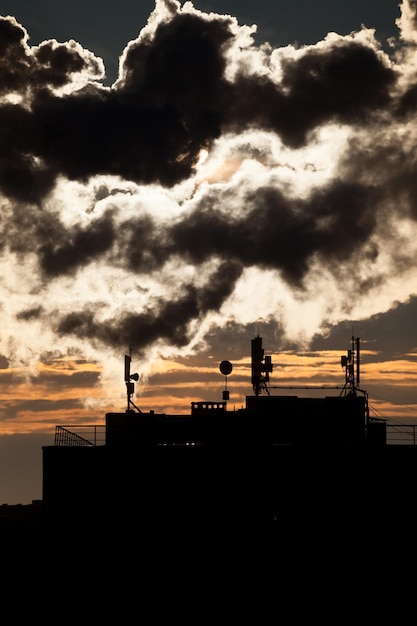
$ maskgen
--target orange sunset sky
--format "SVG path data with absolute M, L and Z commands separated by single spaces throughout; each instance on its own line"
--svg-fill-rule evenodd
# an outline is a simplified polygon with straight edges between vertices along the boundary
M 40 497 L 40 466 L 35 471 L 37 483 L 22 490 L 9 479 L 33 434 L 35 445 L 52 443 L 55 425 L 103 423 L 105 412 L 125 409 L 124 356 L 131 351 L 132 369 L 140 375 L 133 400 L 141 410 L 188 414 L 192 400 L 221 400 L 225 382 L 218 365 L 227 358 L 234 366 L 226 384 L 230 393 L 229 409 L 240 408 L 251 393 L 250 342 L 258 333 L 274 366 L 270 388 L 322 385 L 342 388 L 346 378 L 339 359 L 350 347 L 352 335 L 361 339 L 361 387 L 368 392 L 371 414 L 398 423 L 417 423 L 417 150 L 417 3 L 413 0 L 383 2 L 322 2 L 320 13 L 308 1 L 284 2 L 181 2 L 170 0 L 142 3 L 119 2 L 112 10 L 98 2 L 73 2 L 57 14 L 56 1 L 33 2 L 3 1 L 0 19 L 0 207 L 0 294 L 0 502 Z

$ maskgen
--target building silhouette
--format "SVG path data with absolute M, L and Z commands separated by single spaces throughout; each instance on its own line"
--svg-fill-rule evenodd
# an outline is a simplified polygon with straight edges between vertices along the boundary
M 303 528 L 305 523 L 320 526 L 330 519 L 345 526 L 363 520 L 369 525 L 378 523 L 394 510 L 409 523 L 414 519 L 414 487 L 417 459 L 415 446 L 387 446 L 385 421 L 370 419 L 366 392 L 360 389 L 360 342 L 352 337 L 352 347 L 341 361 L 345 371 L 345 383 L 337 392 L 318 398 L 306 398 L 293 395 L 271 395 L 270 375 L 273 369 L 271 358 L 264 355 L 260 336 L 252 339 L 252 382 L 254 393 L 246 398 L 245 408 L 229 412 L 227 382 L 221 401 L 192 402 L 190 415 L 171 415 L 140 411 L 133 402 L 135 374 L 130 373 L 131 355 L 125 355 L 126 411 L 105 414 L 105 441 L 94 440 L 57 425 L 55 445 L 43 447 L 43 483 L 42 524 L 47 532 L 77 533 L 98 527 L 118 542 L 137 537 L 162 542 L 199 540 L 207 532 L 223 538 L 241 533 L 266 532 L 276 537 Z M 232 364 L 223 360 L 219 370 L 226 376 L 232 371 Z

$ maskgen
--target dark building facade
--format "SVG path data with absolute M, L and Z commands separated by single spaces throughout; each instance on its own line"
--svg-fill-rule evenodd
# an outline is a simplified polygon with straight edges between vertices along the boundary
M 369 510 L 374 516 L 390 491 L 390 480 L 385 479 L 384 492 L 377 477 L 390 469 L 394 477 L 401 468 L 414 474 L 415 452 L 403 451 L 399 457 L 386 442 L 385 422 L 369 420 L 366 394 L 360 393 L 352 381 L 351 370 L 347 371 L 347 384 L 342 394 L 315 398 L 270 394 L 267 385 L 272 367 L 270 358 L 265 359 L 258 337 L 251 357 L 260 361 L 251 369 L 255 395 L 247 396 L 245 409 L 227 411 L 227 401 L 192 402 L 189 415 L 170 415 L 139 411 L 129 400 L 133 391 L 130 373 L 130 357 L 126 357 L 125 369 L 128 403 L 125 413 L 106 413 L 104 442 L 101 446 L 72 434 L 57 445 L 43 447 L 43 518 L 46 529 L 70 532 L 88 528 L 111 529 L 112 536 L 124 537 L 125 533 L 162 538 L 173 532 L 197 536 L 205 529 L 222 532 L 233 529 L 265 528 L 269 530 L 292 526 L 309 508 L 325 511 L 345 510 L 345 517 Z M 232 368 L 223 366 L 224 371 L 230 372 Z

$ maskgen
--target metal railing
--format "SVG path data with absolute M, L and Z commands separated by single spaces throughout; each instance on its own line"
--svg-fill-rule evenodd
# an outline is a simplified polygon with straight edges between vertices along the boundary
M 106 441 L 106 432 L 105 425 L 90 425 L 82 426 L 78 425 L 74 426 L 69 425 L 65 427 L 56 426 L 55 433 L 55 437 L 54 446 L 74 446 L 78 447 L 85 446 L 94 446 L 105 445 Z
M 409 445 L 413 446 L 417 445 L 417 424 L 394 424 L 386 423 L 386 433 L 387 445 Z
M 106 445 L 106 426 L 104 425 L 89 425 L 81 426 L 79 425 L 56 426 L 54 446 L 102 446 Z M 417 424 L 394 424 L 386 423 L 386 441 L 387 445 L 398 445 L 417 446 Z

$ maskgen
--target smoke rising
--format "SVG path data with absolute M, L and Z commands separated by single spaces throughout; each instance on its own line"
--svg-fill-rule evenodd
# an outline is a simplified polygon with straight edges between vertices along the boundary
M 397 37 L 388 56 L 369 27 L 345 36 L 332 33 L 315 45 L 274 49 L 254 42 L 255 27 L 241 26 L 233 16 L 202 13 L 190 3 L 158 0 L 147 24 L 121 55 L 119 77 L 110 88 L 103 85 L 105 71 L 102 60 L 75 42 L 47 41 L 32 47 L 25 27 L 9 16 L 0 17 L 0 228 L 2 315 L 1 351 L 11 363 L 35 361 L 51 348 L 120 356 L 128 346 L 147 356 L 196 349 L 206 333 L 231 321 L 242 325 L 255 323 L 259 317 L 276 321 L 291 339 L 308 340 L 325 325 L 350 317 L 363 318 L 386 310 L 416 294 L 417 226 L 416 128 L 417 91 L 417 3 L 413 0 L 402 1 Z

